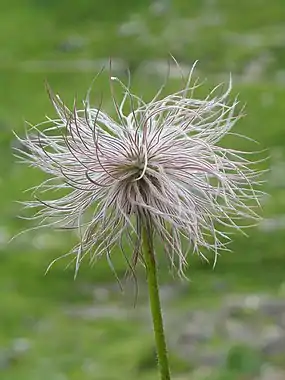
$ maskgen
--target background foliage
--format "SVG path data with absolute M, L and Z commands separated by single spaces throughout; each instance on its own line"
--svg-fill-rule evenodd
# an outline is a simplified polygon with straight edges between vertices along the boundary
M 194 257 L 189 258 L 190 283 L 184 284 L 172 278 L 162 260 L 161 273 L 174 379 L 193 379 L 201 365 L 193 360 L 191 353 L 180 355 L 178 320 L 196 308 L 219 309 L 226 295 L 266 293 L 274 297 L 284 297 L 285 189 L 285 107 L 285 5 L 283 0 L 238 0 L 149 1 L 111 0 L 67 0 L 0 0 L 0 290 L 0 378 L 7 380 L 81 380 L 154 379 L 156 375 L 152 333 L 147 313 L 143 271 L 139 272 L 139 295 L 134 309 L 135 292 L 133 284 L 129 280 L 122 295 L 106 262 L 102 261 L 90 269 L 86 263 L 75 282 L 73 267 L 66 268 L 67 262 L 59 261 L 45 277 L 44 272 L 50 261 L 68 250 L 75 239 L 75 235 L 41 231 L 22 235 L 8 245 L 10 237 L 33 224 L 17 218 L 21 206 L 14 201 L 29 198 L 24 190 L 39 183 L 44 175 L 32 169 L 15 164 L 11 149 L 16 143 L 12 130 L 22 135 L 25 119 L 34 124 L 43 120 L 45 114 L 54 115 L 43 85 L 47 81 L 71 106 L 74 97 L 82 98 L 98 70 L 112 57 L 114 72 L 126 80 L 126 69 L 131 70 L 133 90 L 149 99 L 163 82 L 170 51 L 184 67 L 190 67 L 197 58 L 199 78 L 207 77 L 206 88 L 228 79 L 228 73 L 232 72 L 235 86 L 233 91 L 240 94 L 241 103 L 246 103 L 247 116 L 239 123 L 237 130 L 259 141 L 258 149 L 268 149 L 271 159 L 260 166 L 270 168 L 264 188 L 269 194 L 263 201 L 264 223 L 248 231 L 249 237 L 237 235 L 231 245 L 232 253 L 224 253 L 215 268 Z M 265 361 L 257 353 L 236 348 L 234 352 L 226 348 L 227 360 L 222 366 L 209 370 L 212 379 L 254 379 Z M 96 105 L 103 96 L 105 110 L 110 108 L 107 74 L 102 74 L 91 93 Z M 227 142 L 241 149 L 257 148 L 247 141 L 234 142 L 229 138 Z M 123 276 L 125 265 L 120 256 L 114 259 L 119 276 Z M 170 77 L 167 91 L 178 87 L 178 80 Z M 222 338 L 218 337 L 213 347 L 228 347 Z

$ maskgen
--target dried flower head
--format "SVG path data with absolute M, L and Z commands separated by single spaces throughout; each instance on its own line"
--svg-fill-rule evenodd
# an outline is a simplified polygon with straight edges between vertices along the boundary
M 91 108 L 88 95 L 82 109 L 69 110 L 58 96 L 50 95 L 59 118 L 55 120 L 49 119 L 45 122 L 30 129 L 21 141 L 25 148 L 20 151 L 23 160 L 46 173 L 51 177 L 35 188 L 35 201 L 27 202 L 26 207 L 39 208 L 33 217 L 40 220 L 38 226 L 50 226 L 58 228 L 76 228 L 79 232 L 81 242 L 68 253 L 74 255 L 77 270 L 82 259 L 89 253 L 92 261 L 105 254 L 110 260 L 113 249 L 120 247 L 132 269 L 140 257 L 141 223 L 147 219 L 156 238 L 160 240 L 169 260 L 182 275 L 189 249 L 202 255 L 205 249 L 213 250 L 216 257 L 219 250 L 226 247 L 229 236 L 229 227 L 238 228 L 245 221 L 258 218 L 255 211 L 258 195 L 253 186 L 257 183 L 257 175 L 245 153 L 219 146 L 220 140 L 228 133 L 242 114 L 234 114 L 238 101 L 228 102 L 231 89 L 231 80 L 225 93 L 221 94 L 222 87 L 218 86 L 204 99 L 194 99 L 194 91 L 198 85 L 192 82 L 193 68 L 183 89 L 160 100 L 161 90 L 148 104 L 136 96 L 117 78 L 111 76 L 111 83 L 115 81 L 121 85 L 124 95 L 120 104 L 112 97 L 117 119 L 113 119 L 99 108 Z M 50 200 L 42 200 L 44 192 L 53 193 L 62 189 L 67 193 Z M 124 111 L 126 103 L 132 108 L 129 114 Z M 45 128 L 41 128 L 44 123 L 48 124 Z

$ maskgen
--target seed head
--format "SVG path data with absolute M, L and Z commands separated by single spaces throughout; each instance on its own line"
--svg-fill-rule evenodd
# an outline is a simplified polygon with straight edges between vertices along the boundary
M 134 269 L 140 256 L 141 226 L 147 219 L 155 239 L 159 240 L 171 263 L 182 274 L 187 261 L 188 250 L 204 256 L 205 251 L 213 250 L 216 258 L 220 249 L 226 249 L 230 233 L 229 227 L 239 229 L 244 223 L 257 218 L 255 211 L 259 193 L 254 188 L 258 174 L 252 167 L 247 153 L 219 146 L 221 139 L 229 133 L 241 114 L 236 112 L 237 100 L 229 101 L 231 80 L 225 92 L 221 94 L 222 86 L 217 86 L 205 99 L 195 99 L 194 92 L 198 86 L 196 82 L 192 83 L 192 69 L 188 79 L 184 84 L 182 90 L 160 99 L 161 91 L 148 103 L 136 96 L 117 78 L 111 77 L 111 82 L 119 82 L 124 95 L 120 104 L 112 97 L 116 119 L 112 118 L 100 108 L 91 108 L 88 95 L 81 109 L 68 109 L 59 97 L 51 93 L 51 100 L 59 117 L 30 128 L 23 139 L 19 138 L 25 148 L 20 151 L 22 160 L 47 173 L 49 178 L 34 189 L 35 200 L 26 203 L 26 207 L 37 208 L 33 218 L 39 219 L 39 226 L 48 226 L 56 228 L 76 228 L 79 233 L 79 244 L 68 253 L 76 259 L 76 272 L 83 258 L 88 254 L 92 261 L 105 254 L 111 263 L 112 253 L 121 249 L 130 267 Z M 49 200 L 43 200 L 45 192 L 55 197 Z M 129 114 L 125 113 L 126 104 L 132 108 Z

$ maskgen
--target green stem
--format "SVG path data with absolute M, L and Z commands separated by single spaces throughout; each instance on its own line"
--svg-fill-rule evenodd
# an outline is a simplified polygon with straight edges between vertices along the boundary
M 170 374 L 167 351 L 165 338 L 163 325 L 163 321 L 161 307 L 160 302 L 158 282 L 157 275 L 156 262 L 153 247 L 153 239 L 151 230 L 149 227 L 151 226 L 142 225 L 142 248 L 146 267 L 148 286 L 149 297 L 154 331 L 156 344 L 156 348 L 161 380 L 170 380 Z

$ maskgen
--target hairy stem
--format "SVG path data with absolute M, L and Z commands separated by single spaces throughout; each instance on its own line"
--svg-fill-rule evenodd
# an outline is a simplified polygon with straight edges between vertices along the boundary
M 146 267 L 148 286 L 149 298 L 153 324 L 158 362 L 161 380 L 170 380 L 170 374 L 167 351 L 164 331 L 162 314 L 160 301 L 159 292 L 156 263 L 153 247 L 153 238 L 151 229 L 149 225 L 142 225 L 142 249 Z

